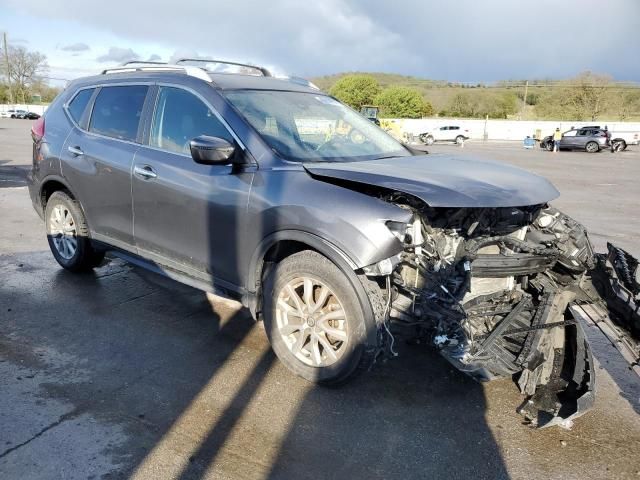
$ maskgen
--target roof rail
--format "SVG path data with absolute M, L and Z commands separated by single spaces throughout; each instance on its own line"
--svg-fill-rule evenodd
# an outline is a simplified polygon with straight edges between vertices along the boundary
M 134 64 L 147 65 L 168 65 L 168 62 L 156 61 L 148 61 L 132 60 L 123 63 L 119 66 L 125 66 Z
M 160 72 L 165 71 L 181 71 L 190 76 L 202 79 L 210 83 L 212 80 L 208 73 L 203 69 L 198 67 L 185 65 L 174 65 L 161 62 L 151 62 L 129 61 L 120 66 L 106 69 L 101 72 L 103 74 L 128 73 L 150 71 Z M 135 66 L 135 64 L 143 64 L 139 66 Z
M 181 58 L 174 63 L 177 65 L 182 65 L 183 63 L 192 62 L 210 64 L 215 64 L 237 66 L 248 68 L 256 71 L 261 73 L 265 77 L 271 77 L 272 75 L 270 71 L 266 68 L 254 65 L 222 60 L 217 59 L 199 58 Z M 212 70 L 211 73 L 215 73 Z

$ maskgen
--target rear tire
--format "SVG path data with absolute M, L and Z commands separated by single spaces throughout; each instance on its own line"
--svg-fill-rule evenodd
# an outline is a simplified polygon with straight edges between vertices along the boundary
M 336 265 L 317 252 L 306 250 L 287 257 L 273 268 L 264 282 L 264 326 L 271 345 L 278 358 L 289 370 L 305 379 L 319 384 L 332 385 L 343 383 L 358 371 L 369 365 L 372 359 L 371 346 L 367 345 L 367 338 L 375 338 L 376 320 L 365 315 L 375 307 L 363 308 L 354 287 L 349 279 Z
M 56 261 L 64 268 L 73 272 L 86 272 L 99 265 L 103 260 L 105 252 L 94 249 L 89 238 L 89 231 L 84 214 L 78 202 L 62 191 L 55 191 L 47 201 L 45 212 L 45 224 L 49 246 Z
M 463 143 L 465 141 L 465 137 L 461 136 L 459 136 L 455 138 L 455 143 L 459 145 Z
M 600 148 L 599 147 L 598 143 L 596 142 L 591 141 L 586 144 L 585 149 L 588 153 L 594 153 L 598 152 Z

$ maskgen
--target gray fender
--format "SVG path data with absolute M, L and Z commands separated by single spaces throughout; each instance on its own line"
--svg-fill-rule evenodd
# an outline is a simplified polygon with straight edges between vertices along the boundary
M 365 318 L 375 322 L 375 316 L 367 293 L 361 281 L 355 271 L 358 268 L 356 264 L 348 255 L 333 244 L 316 235 L 308 232 L 296 230 L 283 230 L 271 234 L 263 239 L 256 249 L 252 257 L 246 285 L 249 295 L 254 298 L 248 305 L 255 319 L 260 304 L 261 288 L 261 275 L 264 257 L 268 250 L 279 241 L 287 240 L 300 242 L 308 245 L 326 257 L 338 267 L 350 281 L 364 311 Z M 369 345 L 377 345 L 377 334 L 375 328 L 370 328 L 367 340 Z

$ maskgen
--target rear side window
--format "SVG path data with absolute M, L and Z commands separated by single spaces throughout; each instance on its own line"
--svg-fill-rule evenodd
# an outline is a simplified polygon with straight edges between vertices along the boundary
M 180 88 L 168 87 L 161 87 L 154 115 L 150 139 L 151 146 L 178 153 L 189 154 L 190 150 L 189 142 L 197 136 L 205 135 L 223 138 L 232 142 L 233 138 L 226 128 L 204 102 L 191 93 Z
M 94 103 L 89 131 L 119 139 L 131 141 L 136 140 L 139 125 L 148 86 L 142 85 L 133 85 L 129 86 L 102 87 Z
M 92 89 L 86 89 L 79 91 L 70 103 L 69 102 L 68 109 L 69 113 L 76 123 L 80 123 L 81 119 L 89 101 L 95 89 L 91 88 Z

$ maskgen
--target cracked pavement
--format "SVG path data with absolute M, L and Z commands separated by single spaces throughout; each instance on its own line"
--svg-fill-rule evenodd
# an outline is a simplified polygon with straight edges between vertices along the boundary
M 587 329 L 598 364 L 596 408 L 576 421 L 572 430 L 533 430 L 523 425 L 515 409 L 521 400 L 515 385 L 507 380 L 480 385 L 451 368 L 445 360 L 421 346 L 399 345 L 401 355 L 338 389 L 317 388 L 292 375 L 271 355 L 264 333 L 236 303 L 214 297 L 112 258 L 93 274 L 73 275 L 60 269 L 49 252 L 42 223 L 33 210 L 21 178 L 30 153 L 27 122 L 0 120 L 0 179 L 0 189 L 0 478 L 40 479 L 63 478 L 406 478 L 639 478 L 640 382 L 598 331 Z M 461 153 L 485 155 L 548 174 L 564 195 L 554 203 L 596 231 L 594 239 L 599 249 L 609 237 L 632 252 L 640 252 L 637 179 L 640 175 L 640 148 L 617 156 L 528 152 L 512 145 L 474 145 L 470 141 Z M 457 148 L 443 145 L 441 152 Z

